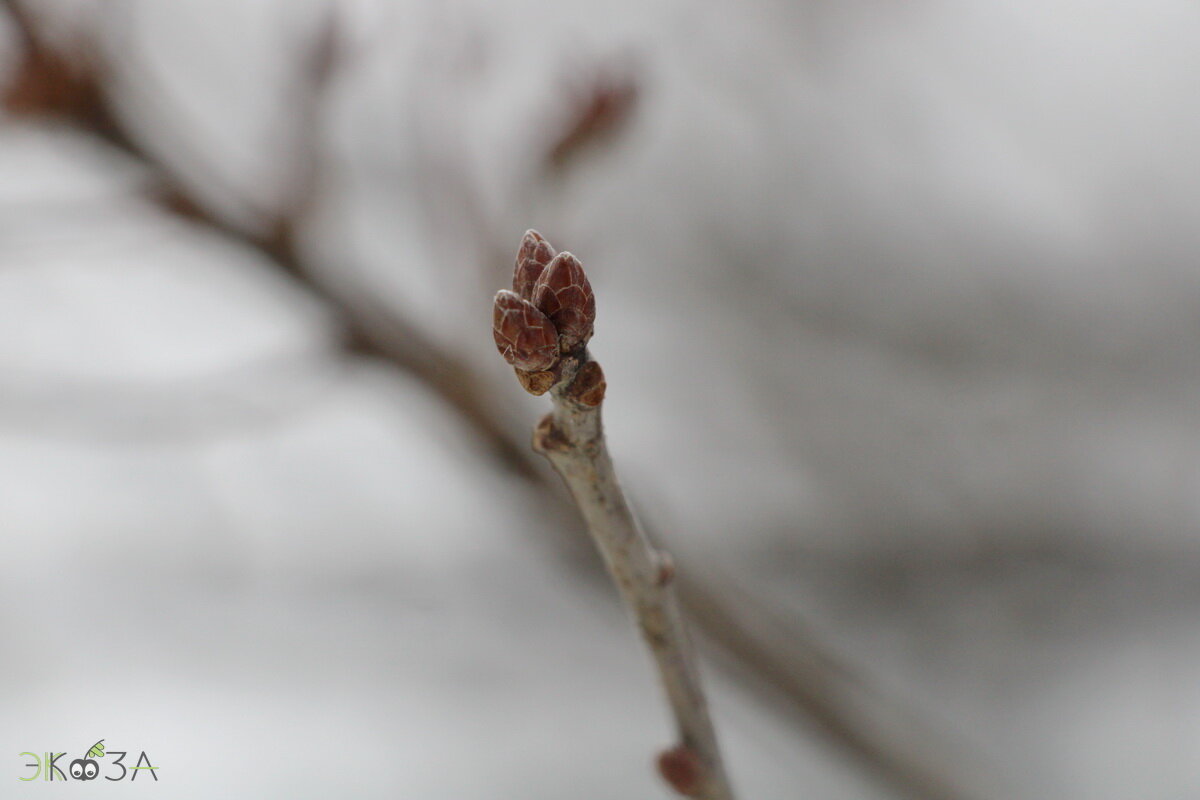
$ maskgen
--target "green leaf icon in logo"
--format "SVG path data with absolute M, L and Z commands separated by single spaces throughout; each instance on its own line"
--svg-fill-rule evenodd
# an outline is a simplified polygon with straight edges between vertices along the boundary
M 102 739 L 92 746 L 87 753 L 87 758 L 96 759 L 103 758 L 105 754 L 105 750 Z

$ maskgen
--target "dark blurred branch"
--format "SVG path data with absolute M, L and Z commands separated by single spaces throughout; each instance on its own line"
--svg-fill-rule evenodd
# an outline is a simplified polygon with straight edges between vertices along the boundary
M 470 424 L 498 461 L 527 480 L 531 488 L 545 497 L 548 511 L 576 533 L 575 542 L 584 542 L 583 529 L 564 495 L 554 487 L 516 430 L 496 409 L 494 397 L 484 404 L 480 393 L 485 381 L 462 358 L 440 346 L 374 294 L 372 289 L 319 270 L 305 260 L 297 245 L 297 235 L 318 183 L 321 162 L 316 134 L 324 95 L 338 68 L 337 29 L 332 15 L 307 58 L 308 91 L 297 104 L 295 124 L 303 131 L 295 163 L 297 177 L 287 199 L 264 229 L 233 225 L 208 206 L 169 162 L 145 147 L 110 102 L 105 61 L 94 42 L 74 41 L 69 48 L 51 46 L 26 2 L 0 0 L 15 24 L 25 49 L 15 74 L 0 99 L 8 113 L 63 119 L 91 132 L 150 168 L 156 180 L 162 206 L 258 251 L 327 302 L 342 318 L 350 349 L 380 359 L 421 378 Z M 743 670 L 768 687 L 801 722 L 815 725 L 901 792 L 911 797 L 958 800 L 977 796 L 959 769 L 911 746 L 912 731 L 888 732 L 877 717 L 894 706 L 877 700 L 881 696 L 826 655 L 827 649 L 811 631 L 781 630 L 763 625 L 761 615 L 708 586 L 693 582 L 680 585 L 685 610 L 711 642 Z M 581 101 L 546 155 L 551 172 L 561 171 L 592 143 L 608 138 L 627 119 L 636 93 L 631 86 L 607 83 Z
M 612 141 L 630 121 L 638 96 L 638 84 L 628 75 L 599 75 L 594 78 L 587 87 L 566 104 L 569 113 L 556 140 L 551 143 L 547 156 L 547 167 L 553 172 L 565 172 L 585 151 Z
M 0 0 L 16 23 L 25 46 L 15 79 L 4 95 L 4 106 L 10 113 L 65 119 L 97 135 L 150 168 L 158 184 L 158 197 L 166 209 L 214 229 L 258 251 L 331 304 L 346 328 L 350 349 L 388 361 L 424 380 L 459 412 L 504 463 L 528 479 L 537 474 L 530 453 L 515 444 L 490 411 L 484 409 L 477 389 L 483 382 L 463 359 L 439 346 L 364 287 L 353 287 L 313 269 L 299 254 L 296 238 L 302 212 L 310 206 L 320 164 L 315 133 L 305 133 L 301 141 L 306 151 L 295 154 L 297 180 L 285 205 L 263 233 L 231 227 L 192 192 L 173 167 L 139 142 L 120 121 L 105 93 L 103 59 L 89 42 L 77 42 L 70 53 L 47 44 L 26 4 L 16 0 Z M 336 69 L 336 23 L 332 13 L 312 52 L 306 73 L 311 83 L 294 124 L 300 131 L 317 132 L 323 97 Z
M 0 106 L 13 115 L 67 118 L 111 139 L 119 135 L 117 128 L 113 125 L 102 97 L 97 63 L 87 42 L 72 41 L 69 54 L 66 47 L 53 47 L 37 22 L 34 12 L 21 0 L 0 0 L 0 5 L 8 14 L 18 37 L 21 54 L 16 70 L 0 93 Z

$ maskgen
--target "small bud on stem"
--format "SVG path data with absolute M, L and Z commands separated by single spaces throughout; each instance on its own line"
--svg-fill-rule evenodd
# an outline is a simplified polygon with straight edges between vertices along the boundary
M 696 753 L 683 744 L 661 752 L 657 761 L 658 771 L 665 781 L 680 794 L 686 796 L 693 796 L 702 784 L 703 765 Z
M 588 361 L 581 366 L 572 382 L 565 392 L 566 396 L 584 406 L 591 407 L 598 407 L 603 401 L 607 386 L 603 371 L 598 363 L 594 361 Z

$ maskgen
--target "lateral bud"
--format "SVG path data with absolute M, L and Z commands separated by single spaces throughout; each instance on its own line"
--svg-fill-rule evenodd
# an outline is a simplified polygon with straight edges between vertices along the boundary
M 558 380 L 558 374 L 553 370 L 531 372 L 518 368 L 514 368 L 518 380 L 524 389 L 529 393 L 536 396 L 544 395 Z
M 678 793 L 685 796 L 695 796 L 701 788 L 704 772 L 704 767 L 698 755 L 686 745 L 680 744 L 659 754 L 657 761 L 658 771 L 665 781 Z
M 605 396 L 607 384 L 603 371 L 598 362 L 594 361 L 588 361 L 580 367 L 575 377 L 565 391 L 566 396 L 584 406 L 595 408 L 601 404 Z
M 666 550 L 658 550 L 655 555 L 657 567 L 655 578 L 656 585 L 661 588 L 666 586 L 674 581 L 676 573 L 676 566 L 673 558 Z

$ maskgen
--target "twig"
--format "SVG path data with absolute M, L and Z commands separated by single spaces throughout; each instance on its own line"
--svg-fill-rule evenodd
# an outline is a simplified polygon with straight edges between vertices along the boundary
M 104 62 L 105 54 L 91 42 L 75 42 L 78 53 L 58 53 L 43 42 L 36 21 L 20 0 L 0 0 L 0 7 L 16 22 L 26 49 L 26 59 L 35 62 L 28 70 L 36 83 L 58 82 L 57 72 L 47 78 L 33 68 L 45 62 L 70 64 L 69 75 L 79 71 L 88 85 L 99 85 L 80 102 L 78 92 L 46 91 L 38 94 L 48 98 L 33 108 L 11 108 L 11 88 L 8 109 L 32 116 L 51 116 L 69 120 L 150 168 L 157 185 L 156 198 L 169 211 L 218 231 L 255 250 L 324 299 L 339 314 L 349 348 L 388 361 L 422 379 L 451 405 L 476 431 L 498 459 L 526 480 L 537 480 L 533 459 L 507 435 L 504 416 L 496 413 L 494 398 L 485 407 L 479 388 L 484 382 L 465 360 L 436 343 L 367 287 L 359 287 L 312 265 L 297 246 L 296 233 L 302 222 L 295 215 L 309 204 L 310 198 L 293 196 L 264 233 L 236 226 L 206 204 L 175 164 L 145 145 L 114 106 L 105 82 L 112 70 Z M 323 31 L 310 60 L 314 96 L 329 85 L 332 66 L 320 63 L 329 48 L 330 31 Z M 297 153 L 297 168 L 303 173 L 296 189 L 312 191 L 316 187 L 317 153 Z M 318 96 L 303 103 L 303 111 L 312 115 L 322 106 Z M 306 118 L 295 121 L 297 129 L 316 129 L 318 120 Z M 209 177 L 219 171 L 203 169 Z M 315 146 L 310 135 L 304 144 Z
M 658 768 L 664 779 L 680 793 L 705 800 L 732 800 L 733 795 L 724 768 L 698 672 L 696 655 L 688 638 L 673 584 L 674 566 L 668 555 L 652 546 L 632 512 L 617 479 L 603 433 L 601 411 L 606 385 L 602 370 L 586 349 L 595 314 L 594 297 L 581 265 L 570 253 L 556 254 L 537 232 L 528 231 L 518 254 L 513 291 L 500 291 L 495 299 L 494 326 L 496 342 L 503 356 L 517 369 L 522 385 L 533 394 L 550 393 L 554 409 L 535 428 L 532 448 L 546 457 L 566 484 L 625 604 L 630 608 L 655 661 L 676 725 L 680 743 L 659 755 Z
M 111 106 L 111 75 L 98 48 L 74 40 L 72 46 L 86 50 L 70 68 L 96 71 L 87 80 L 102 91 L 70 91 L 75 73 L 62 70 L 54 58 L 69 58 L 69 54 L 54 53 L 19 0 L 0 0 L 0 9 L 9 14 L 25 46 L 27 60 L 2 98 L 7 110 L 32 115 L 61 117 L 96 135 L 148 167 L 159 183 L 162 207 L 250 247 L 326 301 L 345 322 L 349 347 L 420 377 L 478 432 L 494 458 L 523 478 L 568 525 L 565 499 L 546 481 L 527 450 L 513 436 L 508 407 L 500 408 L 496 396 L 480 390 L 483 384 L 462 359 L 421 334 L 417 327 L 363 286 L 355 286 L 331 272 L 313 268 L 294 245 L 298 220 L 284 220 L 265 233 L 234 222 L 208 207 L 187 176 L 200 171 L 212 179 L 212 170 L 186 170 L 141 143 L 146 136 L 133 136 L 127 114 Z M 826 663 L 827 646 L 809 630 L 788 630 L 785 637 L 732 621 L 745 619 L 744 609 L 699 582 L 682 581 L 678 587 L 684 607 L 710 641 L 759 680 L 748 687 L 759 691 L 764 684 L 776 692 L 774 708 L 794 714 L 797 724 L 815 724 L 895 788 L 912 797 L 957 800 L 970 797 L 975 775 L 944 759 L 914 754 L 907 742 L 912 736 L 881 729 L 876 718 L 881 708 L 896 708 L 896 702 L 882 702 L 867 679 L 844 674 L 840 664 Z M 685 783 L 693 763 L 686 752 L 667 751 L 659 764 L 673 786 Z M 573 539 L 555 541 L 563 555 L 577 555 Z M 831 671 L 843 682 L 840 694 L 826 691 Z M 153 76 L 152 69 L 138 65 L 143 80 Z M 928 737 L 935 743 L 947 740 L 945 733 Z M 312 190 L 314 181 L 301 181 L 302 190 Z M 287 210 L 294 213 L 305 205 L 296 201 Z M 315 125 L 315 120 L 304 120 L 302 126 Z M 156 95 L 159 105 L 168 98 Z

